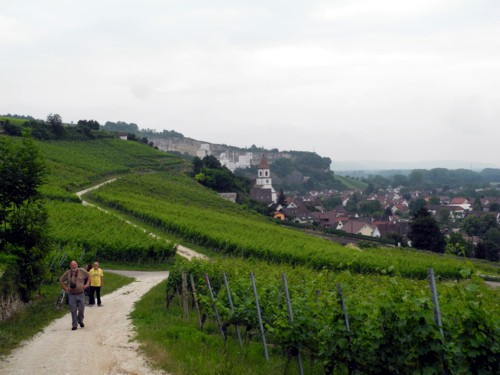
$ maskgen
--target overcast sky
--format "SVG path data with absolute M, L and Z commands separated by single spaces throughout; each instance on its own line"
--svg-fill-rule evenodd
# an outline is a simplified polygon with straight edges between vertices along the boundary
M 314 151 L 335 161 L 350 160 L 383 160 L 409 162 L 419 160 L 460 160 L 500 164 L 500 0 L 363 0 L 299 1 L 287 0 L 167 1 L 90 0 L 80 1 L 0 0 L 0 113 L 28 114 L 44 119 L 48 113 L 59 113 L 65 122 L 87 119 L 134 122 L 141 128 L 174 129 L 189 137 L 216 143 Z

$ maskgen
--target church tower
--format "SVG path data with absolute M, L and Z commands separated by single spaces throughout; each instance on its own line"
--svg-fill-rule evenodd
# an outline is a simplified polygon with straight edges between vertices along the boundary
M 275 190 L 272 185 L 272 181 L 270 173 L 270 168 L 265 155 L 262 155 L 262 158 L 258 166 L 257 179 L 254 188 L 253 198 L 257 200 L 262 201 L 266 203 L 276 203 L 277 199 L 277 194 Z

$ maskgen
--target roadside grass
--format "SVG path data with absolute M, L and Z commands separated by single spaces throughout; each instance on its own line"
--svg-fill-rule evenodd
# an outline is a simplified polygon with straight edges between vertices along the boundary
M 8 354 L 25 340 L 29 339 L 36 334 L 41 331 L 54 320 L 65 315 L 70 311 L 65 303 L 61 309 L 55 309 L 55 302 L 61 290 L 59 283 L 54 282 L 49 285 L 43 285 L 41 289 L 41 297 L 37 297 L 27 306 L 21 309 L 10 318 L 0 323 L 0 357 Z M 135 279 L 116 274 L 106 273 L 106 283 L 102 291 L 103 295 L 110 293 L 123 286 L 130 283 Z
M 196 313 L 191 310 L 189 318 L 183 318 L 178 298 L 172 301 L 167 311 L 165 307 L 165 289 L 166 283 L 162 282 L 153 288 L 135 305 L 135 309 L 131 314 L 137 333 L 137 339 L 140 343 L 143 351 L 151 360 L 154 365 L 168 372 L 179 374 L 284 374 L 287 360 L 282 354 L 281 349 L 269 346 L 270 361 L 266 362 L 261 342 L 258 335 L 251 340 L 248 346 L 241 349 L 236 338 L 229 337 L 225 346 L 214 322 L 207 320 L 203 332 L 199 330 Z M 304 372 L 310 374 L 324 374 L 324 369 L 318 362 L 314 365 L 303 358 Z M 298 374 L 297 362 L 293 359 L 288 366 L 287 374 Z M 233 337 L 234 328 L 230 327 L 227 332 Z

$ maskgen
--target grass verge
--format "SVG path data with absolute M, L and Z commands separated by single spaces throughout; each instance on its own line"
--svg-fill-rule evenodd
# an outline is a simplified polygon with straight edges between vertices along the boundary
M 259 374 L 284 373 L 287 360 L 282 354 L 280 349 L 269 348 L 270 361 L 266 362 L 259 337 L 253 338 L 247 347 L 240 348 L 236 339 L 229 337 L 225 346 L 214 323 L 208 320 L 202 333 L 198 328 L 197 316 L 192 310 L 189 318 L 183 318 L 178 299 L 174 299 L 171 304 L 169 310 L 165 310 L 165 282 L 162 282 L 148 292 L 136 305 L 131 315 L 137 332 L 137 338 L 141 344 L 141 348 L 156 366 L 168 372 L 179 374 Z M 310 374 L 324 374 L 324 368 L 318 364 L 312 365 L 308 361 L 304 361 L 304 372 Z M 294 359 L 290 364 L 287 373 L 292 374 L 299 373 Z M 233 327 L 227 330 L 232 335 Z
M 64 307 L 60 309 L 55 309 L 55 302 L 61 290 L 59 283 L 54 282 L 49 285 L 42 286 L 41 292 L 41 297 L 36 297 L 29 305 L 17 312 L 10 318 L 0 323 L 0 357 L 7 355 L 24 341 L 30 338 L 42 330 L 54 320 L 65 315 L 69 311 L 67 306 L 63 304 Z M 132 282 L 135 279 L 111 273 L 106 273 L 106 283 L 102 291 L 103 295 L 110 293 L 119 288 Z

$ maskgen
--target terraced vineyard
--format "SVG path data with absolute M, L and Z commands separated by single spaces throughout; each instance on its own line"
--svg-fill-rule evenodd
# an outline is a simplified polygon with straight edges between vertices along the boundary
M 254 272 L 265 333 L 269 348 L 279 356 L 278 346 L 287 354 L 301 352 L 304 361 L 312 360 L 323 365 L 324 373 L 343 373 L 349 368 L 368 374 L 409 373 L 417 369 L 419 373 L 440 374 L 445 368 L 454 373 L 497 373 L 500 352 L 499 293 L 481 285 L 482 281 L 478 279 L 439 283 L 438 290 L 443 320 L 444 340 L 434 320 L 433 310 L 434 306 L 427 281 L 388 276 L 354 275 L 348 272 L 315 271 L 305 267 L 278 266 L 257 261 L 227 259 L 209 262 L 178 262 L 171 272 L 166 286 L 170 293 L 182 290 L 181 271 L 194 277 L 202 313 L 215 322 L 213 304 L 205 278 L 207 274 L 216 297 L 215 304 L 226 336 L 236 341 L 235 323 L 246 341 L 256 334 L 255 340 L 259 341 L 259 326 L 249 272 Z M 281 272 L 286 274 L 294 320 L 290 324 Z M 348 333 L 336 286 L 341 283 L 350 328 Z M 231 312 L 222 272 L 226 271 L 234 308 Z
M 62 252 L 69 253 L 77 259 L 84 252 L 87 258 L 114 261 L 141 262 L 161 262 L 175 254 L 175 247 L 173 243 L 158 240 L 117 218 L 91 207 L 84 207 L 74 193 L 77 189 L 116 174 L 145 171 L 160 170 L 182 164 L 181 159 L 136 142 L 128 142 L 115 139 L 97 139 L 86 141 L 41 141 L 35 142 L 38 147 L 47 167 L 46 183 L 40 189 L 43 196 L 45 196 L 50 228 L 55 245 L 53 253 Z M 16 142 L 20 138 L 10 138 Z
M 121 211 L 160 228 L 174 233 L 190 241 L 220 252 L 237 256 L 254 257 L 275 262 L 307 265 L 317 269 L 348 270 L 358 273 L 393 274 L 416 278 L 425 278 L 429 267 L 433 267 L 439 276 L 445 278 L 459 277 L 464 270 L 473 268 L 472 263 L 449 257 L 413 251 L 394 249 L 370 249 L 361 251 L 353 250 L 320 238 L 311 237 L 299 231 L 280 227 L 270 220 L 249 212 L 243 208 L 217 198 L 215 193 L 203 188 L 187 177 L 179 175 L 161 173 L 152 175 L 128 176 L 91 193 L 90 197 L 100 203 Z
M 99 139 L 90 141 L 59 141 L 37 142 L 42 155 L 46 162 L 49 172 L 46 184 L 42 187 L 41 193 L 49 197 L 71 199 L 75 199 L 74 192 L 80 187 L 85 186 L 110 175 L 146 170 L 161 170 L 173 165 L 182 163 L 181 159 L 135 142 L 128 142 L 115 139 Z
M 92 207 L 87 207 L 80 204 L 70 202 L 50 201 L 46 204 L 49 216 L 49 223 L 52 230 L 52 237 L 60 246 L 64 247 L 81 249 L 88 255 L 89 259 L 99 259 L 103 261 L 148 262 L 162 262 L 175 255 L 176 248 L 173 243 L 153 238 L 141 229 L 132 226 L 110 214 L 104 212 Z

